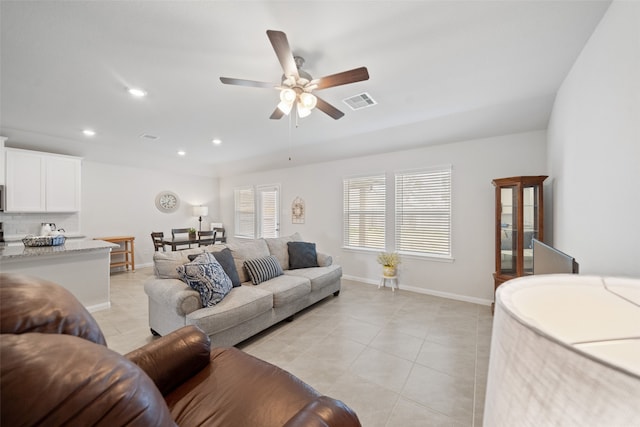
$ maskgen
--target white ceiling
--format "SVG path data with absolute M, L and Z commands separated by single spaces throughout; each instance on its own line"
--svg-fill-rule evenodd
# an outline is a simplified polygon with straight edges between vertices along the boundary
M 9 138 L 6 145 L 81 156 L 92 161 L 151 167 L 211 176 L 266 169 L 546 128 L 556 91 L 611 1 L 602 1 L 320 1 L 1 1 L 1 87 L 0 134 Z M 282 70 L 266 35 L 267 28 L 286 32 L 293 52 L 306 58 L 304 69 L 316 78 L 366 65 L 370 80 L 317 92 L 325 100 L 346 113 L 337 122 L 317 109 L 306 119 L 277 121 L 268 119 L 279 99 L 277 90 L 222 85 L 220 76 L 279 83 Z M 354 112 L 341 100 L 367 91 L 379 104 Z M 143 88 L 149 93 L 145 99 L 132 99 L 125 90 L 129 85 Z M 98 134 L 90 138 L 81 135 L 84 128 L 93 128 Z M 139 137 L 145 133 L 159 137 L 155 142 Z M 181 159 L 175 154 L 180 148 L 188 153 Z M 210 142 L 214 137 L 224 141 L 217 147 Z

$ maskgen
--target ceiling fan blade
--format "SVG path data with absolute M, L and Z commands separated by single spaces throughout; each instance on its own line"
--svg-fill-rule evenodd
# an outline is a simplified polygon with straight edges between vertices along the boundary
M 248 87 L 269 88 L 275 88 L 279 86 L 278 84 L 265 82 L 241 79 L 232 78 L 224 77 L 220 77 L 220 81 L 225 84 L 236 85 Z
M 270 119 L 276 120 L 281 119 L 284 115 L 284 113 L 280 109 L 276 107 L 276 109 L 275 109 L 270 117 Z
M 267 34 L 285 74 L 285 76 L 289 76 L 293 75 L 297 79 L 299 76 L 297 67 L 286 35 L 284 32 L 272 30 L 267 30 Z
M 316 108 L 322 111 L 334 119 L 337 120 L 344 116 L 344 113 L 325 101 L 320 98 L 316 95 L 317 101 Z
M 327 76 L 317 79 L 317 85 L 316 90 L 318 90 L 361 81 L 368 80 L 369 76 L 368 71 L 366 67 L 361 67 L 355 69 Z

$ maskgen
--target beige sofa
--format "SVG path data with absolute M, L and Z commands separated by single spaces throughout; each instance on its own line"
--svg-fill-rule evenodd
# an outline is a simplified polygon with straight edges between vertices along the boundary
M 333 264 L 330 256 L 317 252 L 317 267 L 289 269 L 289 258 L 287 242 L 302 241 L 297 233 L 291 236 L 277 238 L 230 242 L 224 245 L 218 244 L 195 249 L 171 252 L 155 252 L 154 257 L 154 277 L 146 281 L 144 287 L 149 303 L 149 324 L 153 333 L 165 335 L 186 325 L 196 325 L 210 337 L 213 346 L 229 346 L 234 345 L 283 320 L 291 317 L 301 310 L 331 295 L 337 296 L 340 290 L 342 271 L 341 267 Z M 233 288 L 220 302 L 210 307 L 203 307 L 199 293 L 178 278 L 177 267 L 189 262 L 189 256 L 207 252 L 220 252 L 225 248 L 230 248 L 241 285 Z M 285 273 L 257 285 L 253 285 L 244 266 L 245 261 L 264 257 L 274 255 Z

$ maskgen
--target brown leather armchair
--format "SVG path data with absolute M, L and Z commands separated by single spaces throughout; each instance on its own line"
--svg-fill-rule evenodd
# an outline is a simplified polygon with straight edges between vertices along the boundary
M 0 426 L 36 425 L 173 426 L 288 426 L 360 426 L 357 415 L 340 401 L 324 396 L 288 372 L 234 348 L 210 348 L 209 338 L 194 326 L 186 327 L 160 338 L 124 356 L 108 349 L 103 335 L 97 323 L 81 304 L 65 289 L 53 283 L 27 276 L 0 274 L 0 393 L 1 403 Z

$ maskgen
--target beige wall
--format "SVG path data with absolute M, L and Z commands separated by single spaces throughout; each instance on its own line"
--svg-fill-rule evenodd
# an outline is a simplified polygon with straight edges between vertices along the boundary
M 581 273 L 640 277 L 640 2 L 614 1 L 586 45 L 558 92 L 548 131 L 548 156 L 549 174 L 553 177 L 554 211 L 554 246 L 578 259 Z
M 233 188 L 237 186 L 263 184 L 282 184 L 281 236 L 298 231 L 305 240 L 316 242 L 319 250 L 329 253 L 342 265 L 344 276 L 378 284 L 381 267 L 375 261 L 376 253 L 359 252 L 342 249 L 342 181 L 345 176 L 384 172 L 388 175 L 388 185 L 393 186 L 394 171 L 449 164 L 453 167 L 453 263 L 421 259 L 404 259 L 399 271 L 400 288 L 489 304 L 493 297 L 494 241 L 494 190 L 491 179 L 519 175 L 543 175 L 546 169 L 546 140 L 544 131 L 527 133 L 503 136 L 337 161 L 225 178 L 220 179 L 221 215 L 226 225 L 233 226 Z M 292 201 L 298 196 L 305 200 L 306 208 L 306 224 L 292 224 L 289 211 Z

